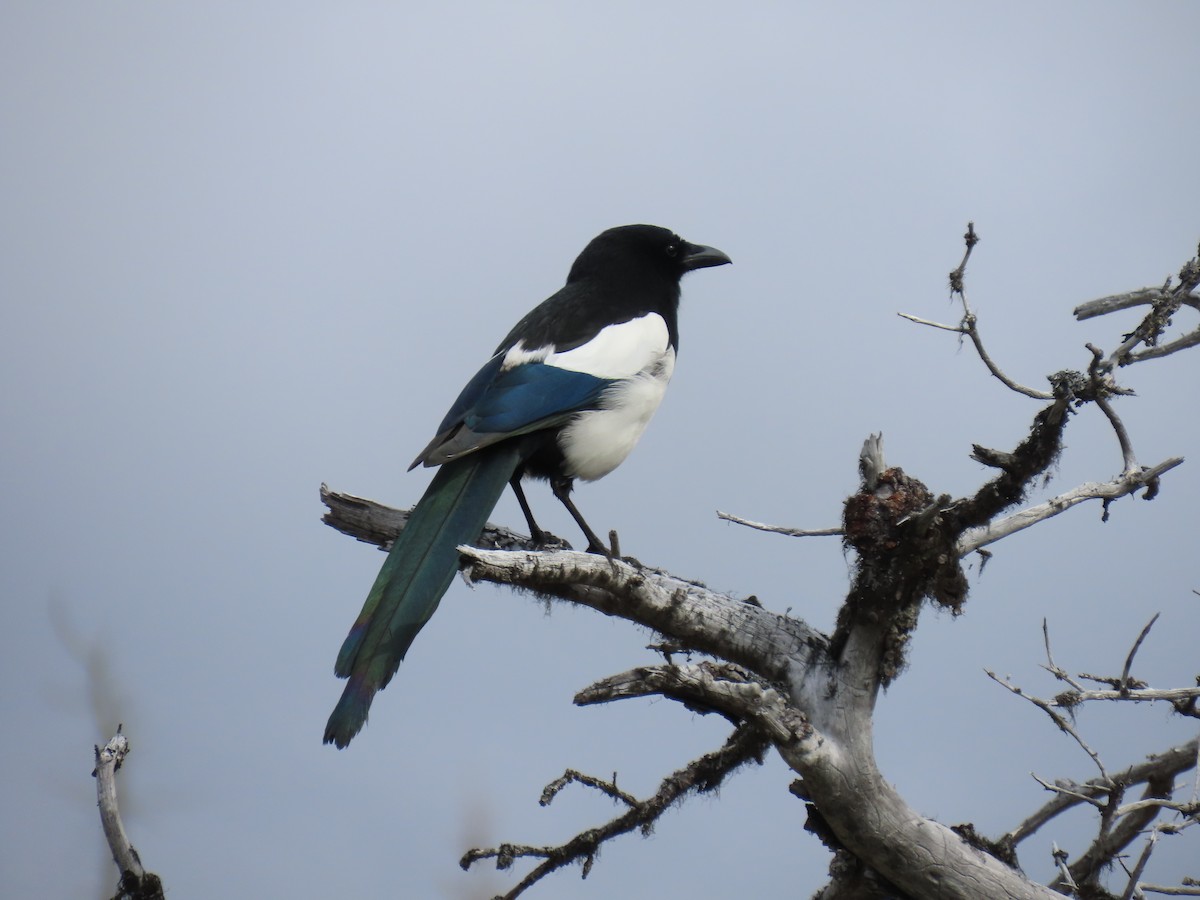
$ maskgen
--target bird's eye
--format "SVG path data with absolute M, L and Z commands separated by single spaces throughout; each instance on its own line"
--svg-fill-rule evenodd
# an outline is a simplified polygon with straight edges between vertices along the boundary
M 671 242 L 665 249 L 665 252 L 668 257 L 673 259 L 679 254 L 679 244 L 675 242 Z

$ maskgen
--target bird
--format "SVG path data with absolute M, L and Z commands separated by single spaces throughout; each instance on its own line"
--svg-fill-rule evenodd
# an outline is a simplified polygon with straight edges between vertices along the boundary
M 544 545 L 548 535 L 537 526 L 522 486 L 523 478 L 545 479 L 586 536 L 589 552 L 611 554 L 582 516 L 570 496 L 575 480 L 591 482 L 611 472 L 629 455 L 659 405 L 674 369 L 679 337 L 677 317 L 682 276 L 691 270 L 728 264 L 731 257 L 713 247 L 689 243 L 667 228 L 641 224 L 609 228 L 590 241 L 572 264 L 564 286 L 517 322 L 451 406 L 433 438 L 410 465 L 439 468 L 393 545 L 336 659 L 335 675 L 349 680 L 325 727 L 324 742 L 344 749 L 365 725 L 374 695 L 388 685 L 416 636 L 435 611 L 459 568 L 458 546 L 476 541 L 506 486 L 512 487 L 536 545 Z

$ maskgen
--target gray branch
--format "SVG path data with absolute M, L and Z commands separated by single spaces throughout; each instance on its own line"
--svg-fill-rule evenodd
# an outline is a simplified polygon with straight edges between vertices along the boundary
M 107 841 L 120 874 L 120 886 L 115 900 L 163 900 L 164 896 L 161 882 L 157 875 L 146 872 L 126 833 L 119 811 L 115 777 L 130 750 L 129 742 L 118 727 L 117 732 L 104 747 L 94 747 L 95 765 L 92 775 L 96 778 L 98 802 L 102 826 Z

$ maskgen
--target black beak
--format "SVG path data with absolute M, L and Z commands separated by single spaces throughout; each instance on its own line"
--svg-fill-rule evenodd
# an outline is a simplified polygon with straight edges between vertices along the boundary
M 687 271 L 707 267 L 717 266 L 732 263 L 730 257 L 721 251 L 712 247 L 687 243 L 684 247 L 685 252 L 682 261 L 683 270 Z

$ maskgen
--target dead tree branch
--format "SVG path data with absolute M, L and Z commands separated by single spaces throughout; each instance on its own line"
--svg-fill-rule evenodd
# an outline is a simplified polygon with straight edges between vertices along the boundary
M 749 762 L 761 762 L 769 743 L 754 727 L 743 726 L 735 729 L 722 748 L 697 759 L 665 778 L 653 796 L 641 801 L 617 790 L 615 783 L 586 776 L 572 778 L 570 772 L 546 787 L 541 803 L 544 807 L 567 782 L 576 781 L 598 789 L 628 806 L 629 810 L 605 824 L 585 831 L 564 844 L 556 846 L 536 846 L 508 844 L 468 851 L 459 863 L 465 870 L 480 860 L 495 859 L 497 868 L 504 871 L 521 859 L 542 859 L 540 863 L 511 890 L 496 900 L 511 900 L 554 871 L 574 863 L 582 864 L 582 877 L 587 878 L 602 844 L 638 828 L 647 836 L 664 812 L 689 793 L 713 792 L 733 772 Z
M 1132 668 L 1137 654 L 1158 618 L 1157 613 L 1141 630 L 1126 657 L 1119 677 L 1078 676 L 1073 678 L 1052 660 L 1047 626 L 1043 624 L 1049 671 L 1058 679 L 1067 683 L 1071 688 L 1051 699 L 1037 698 L 988 671 L 988 676 L 1044 711 L 1060 729 L 1069 734 L 1084 749 L 1100 771 L 1100 777 L 1083 784 L 1063 781 L 1052 783 L 1033 777 L 1056 797 L 1002 838 L 1002 843 L 1013 847 L 1062 813 L 1084 802 L 1098 811 L 1098 832 L 1091 845 L 1070 864 L 1066 852 L 1055 849 L 1061 872 L 1052 887 L 1064 892 L 1076 892 L 1082 888 L 1098 888 L 1100 876 L 1138 837 L 1152 830 L 1137 863 L 1130 873 L 1125 895 L 1133 897 L 1161 829 L 1179 831 L 1177 823 L 1154 823 L 1162 812 L 1172 812 L 1190 821 L 1200 821 L 1200 802 L 1175 800 L 1176 776 L 1197 768 L 1200 738 L 1155 756 L 1140 764 L 1110 775 L 1095 750 L 1087 744 L 1073 724 L 1076 708 L 1086 700 L 1141 702 L 1160 700 L 1175 704 L 1192 695 L 1192 689 L 1154 691 L 1132 676 Z M 1080 679 L 1094 680 L 1113 685 L 1111 691 L 1088 691 L 1081 688 Z M 1125 799 L 1131 787 L 1145 785 L 1141 798 L 1127 803 Z
M 146 872 L 137 853 L 128 838 L 119 812 L 115 777 L 130 750 L 129 743 L 119 726 L 116 733 L 104 747 L 94 747 L 95 767 L 92 774 L 97 783 L 98 806 L 105 836 L 120 874 L 119 889 L 113 900 L 163 900 L 164 895 L 161 881 L 157 875 Z

